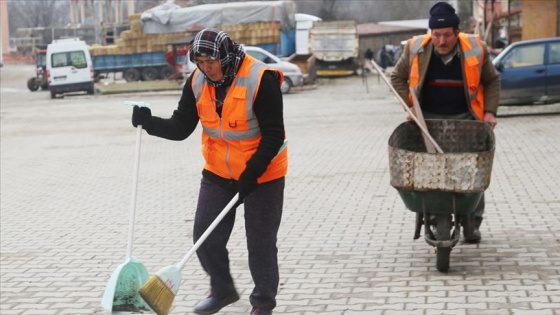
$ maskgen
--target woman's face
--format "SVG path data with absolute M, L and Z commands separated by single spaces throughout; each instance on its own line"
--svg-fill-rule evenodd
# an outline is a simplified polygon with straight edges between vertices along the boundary
M 204 57 L 200 56 L 195 58 L 195 62 L 200 70 L 208 77 L 211 81 L 218 82 L 222 79 L 224 75 L 222 69 L 221 62 L 210 57 Z

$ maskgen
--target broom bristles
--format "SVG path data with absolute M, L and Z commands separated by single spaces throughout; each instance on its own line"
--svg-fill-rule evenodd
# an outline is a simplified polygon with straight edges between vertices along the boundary
M 152 276 L 138 291 L 143 300 L 149 305 L 151 309 L 159 315 L 167 315 L 169 312 L 173 302 L 175 295 L 165 284 L 158 276 Z

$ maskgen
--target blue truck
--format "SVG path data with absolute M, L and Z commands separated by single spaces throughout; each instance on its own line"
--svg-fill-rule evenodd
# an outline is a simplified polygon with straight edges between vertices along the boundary
M 111 73 L 122 73 L 122 78 L 128 82 L 139 81 L 150 81 L 160 79 L 166 79 L 177 73 L 176 68 L 169 64 L 166 53 L 162 51 L 150 52 L 119 55 L 98 55 L 92 56 L 94 74 L 97 81 L 104 76 L 107 76 Z

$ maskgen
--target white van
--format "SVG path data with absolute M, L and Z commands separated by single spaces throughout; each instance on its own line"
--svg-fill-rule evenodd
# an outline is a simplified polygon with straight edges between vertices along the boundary
M 49 89 L 51 93 L 51 98 L 56 98 L 56 94 L 62 94 L 66 92 L 85 91 L 89 94 L 94 94 L 94 71 L 88 45 L 83 41 L 77 38 L 55 40 L 47 46 L 47 58 L 46 63 L 48 78 Z

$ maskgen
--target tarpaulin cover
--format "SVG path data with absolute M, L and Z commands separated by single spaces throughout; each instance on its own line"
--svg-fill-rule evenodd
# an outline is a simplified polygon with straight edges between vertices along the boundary
M 214 4 L 207 4 L 183 8 L 172 3 L 166 3 L 143 12 L 141 16 L 143 32 L 150 34 L 193 32 L 209 27 L 216 27 L 256 22 L 265 22 L 276 21 L 281 22 L 282 30 L 290 30 L 295 28 L 295 16 L 296 6 L 293 1 L 251 1 L 247 2 L 237 2 Z

